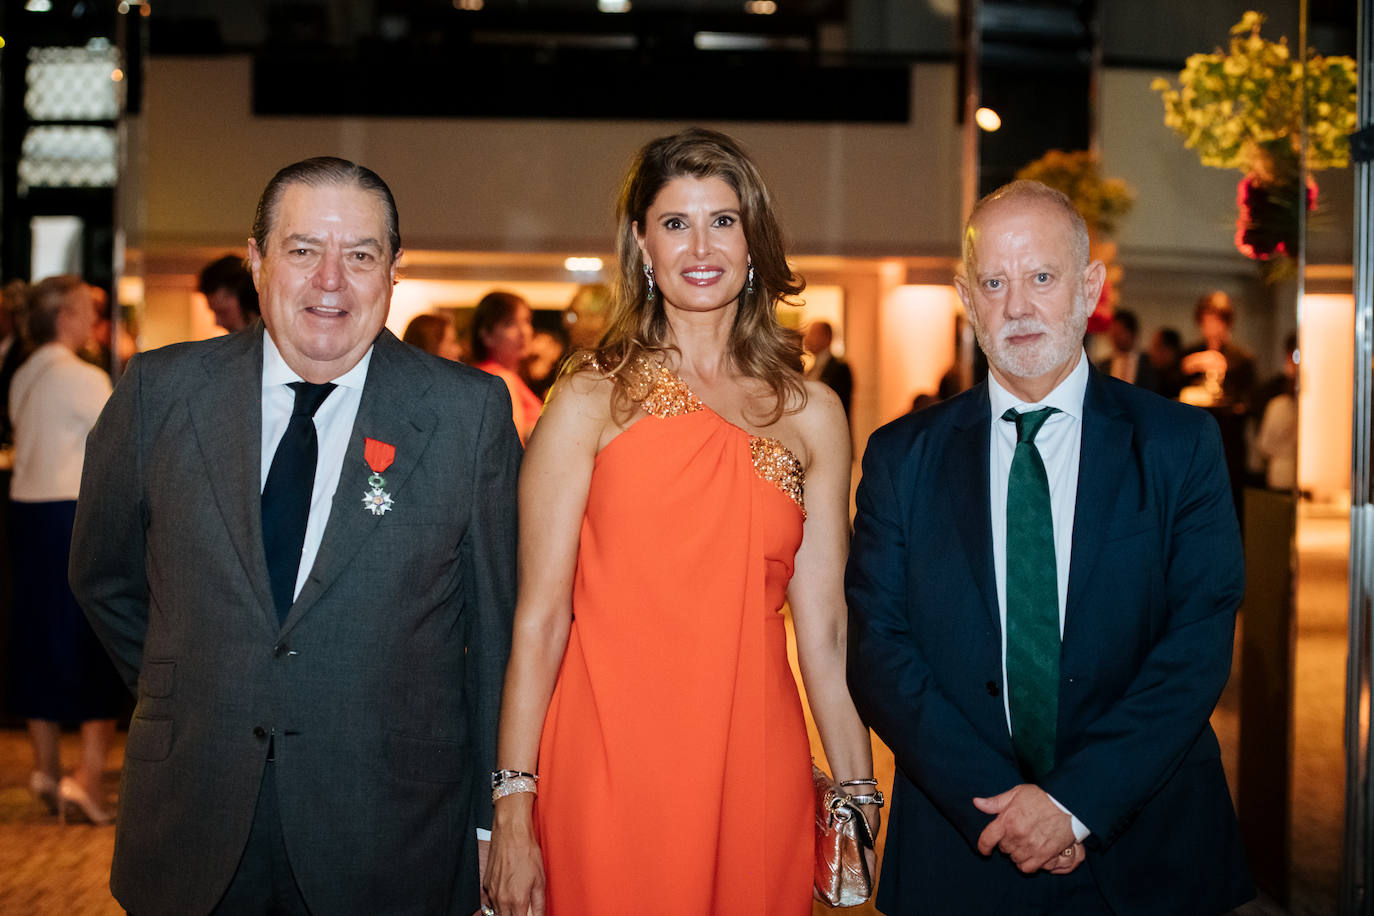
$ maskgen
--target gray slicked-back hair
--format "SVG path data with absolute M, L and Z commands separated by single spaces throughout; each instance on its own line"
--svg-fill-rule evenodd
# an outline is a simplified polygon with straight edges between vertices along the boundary
M 278 171 L 268 183 L 257 204 L 251 233 L 259 251 L 266 251 L 266 244 L 282 197 L 289 186 L 298 184 L 316 187 L 335 185 L 353 186 L 378 195 L 384 208 L 390 255 L 393 260 L 401 248 L 397 208 L 392 192 L 384 181 L 372 170 L 350 161 L 335 157 L 314 157 L 287 166 Z

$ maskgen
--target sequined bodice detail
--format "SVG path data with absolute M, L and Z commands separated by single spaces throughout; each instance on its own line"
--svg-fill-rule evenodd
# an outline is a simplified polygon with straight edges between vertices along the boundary
M 706 406 L 674 372 L 659 364 L 652 363 L 642 357 L 636 360 L 633 370 L 637 376 L 642 376 L 642 383 L 647 392 L 640 402 L 640 406 L 650 415 L 663 419 L 703 410 Z
M 630 368 L 633 380 L 631 391 L 645 412 L 657 418 L 664 419 L 709 409 L 676 373 L 664 366 L 639 356 Z M 748 435 L 754 471 L 760 478 L 772 484 L 797 505 L 805 519 L 804 486 L 804 470 L 801 462 L 782 442 L 774 438 L 755 435 L 736 426 Z M 730 423 L 722 417 L 721 422 Z
M 804 471 L 799 459 L 777 439 L 750 435 L 750 444 L 754 470 L 761 478 L 774 484 L 800 508 L 804 519 L 806 515 L 804 501 Z

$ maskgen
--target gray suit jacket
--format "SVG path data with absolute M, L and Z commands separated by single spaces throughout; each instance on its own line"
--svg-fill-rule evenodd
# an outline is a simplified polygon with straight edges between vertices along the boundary
M 317 561 L 283 625 L 278 624 L 268 581 L 260 518 L 262 325 L 247 330 L 214 340 L 168 347 L 134 358 L 89 438 L 72 549 L 71 580 L 75 594 L 138 700 L 129 731 L 111 885 L 118 902 L 138 914 L 208 913 L 228 886 L 249 833 L 270 738 L 286 847 L 304 898 L 317 914 L 470 913 L 478 906 L 475 825 L 490 826 L 488 771 L 493 770 L 499 697 L 510 643 L 515 591 L 516 479 L 520 452 L 505 386 L 495 377 L 422 354 L 384 330 L 377 340 Z M 361 503 L 370 471 L 362 457 L 365 436 L 395 445 L 395 461 L 384 475 L 395 509 L 375 517 Z

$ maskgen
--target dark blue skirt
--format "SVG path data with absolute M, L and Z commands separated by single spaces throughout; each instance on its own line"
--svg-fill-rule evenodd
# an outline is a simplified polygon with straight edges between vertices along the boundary
M 14 582 L 9 697 L 11 712 L 24 718 L 74 722 L 118 717 L 124 710 L 129 694 L 77 603 L 68 584 L 67 572 L 76 501 L 34 503 L 10 502 L 10 538 Z

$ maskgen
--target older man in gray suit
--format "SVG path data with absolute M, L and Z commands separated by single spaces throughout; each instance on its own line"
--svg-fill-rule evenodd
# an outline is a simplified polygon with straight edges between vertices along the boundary
M 478 828 L 490 827 L 489 782 L 514 600 L 515 484 L 520 449 L 501 380 L 418 352 L 384 329 L 401 248 L 394 199 L 378 175 L 351 162 L 325 158 L 290 165 L 275 176 L 260 200 L 248 251 L 265 323 L 219 339 L 164 348 L 134 359 L 89 439 L 72 554 L 72 587 L 138 700 L 128 738 L 111 885 L 117 900 L 134 913 L 470 914 L 478 907 Z

